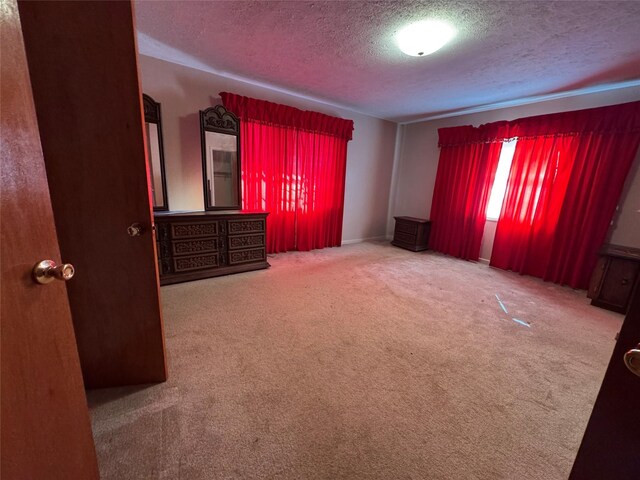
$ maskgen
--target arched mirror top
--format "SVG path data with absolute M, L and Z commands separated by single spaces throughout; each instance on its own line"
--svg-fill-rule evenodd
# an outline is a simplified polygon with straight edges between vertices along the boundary
M 153 98 L 146 94 L 143 94 L 143 106 L 145 122 L 156 123 L 156 124 L 160 123 L 160 116 L 161 118 L 160 109 L 160 104 L 156 102 Z
M 153 98 L 143 93 L 143 106 L 145 125 L 145 132 L 147 140 L 147 162 L 149 166 L 151 182 L 151 191 L 152 203 L 154 211 L 165 211 L 169 210 L 167 194 L 164 154 L 162 130 L 161 109 L 160 103 L 156 102 Z
M 239 119 L 222 105 L 218 105 L 200 111 L 201 135 L 205 210 L 231 210 L 240 209 L 241 202 L 240 193 L 240 136 Z
M 239 136 L 239 119 L 231 112 L 225 109 L 225 107 L 221 105 L 218 105 L 208 108 L 201 113 L 203 123 L 202 123 L 204 130 Z

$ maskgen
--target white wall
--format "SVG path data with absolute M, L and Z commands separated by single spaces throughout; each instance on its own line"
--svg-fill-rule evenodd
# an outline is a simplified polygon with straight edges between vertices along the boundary
M 565 98 L 526 105 L 489 111 L 400 126 L 402 132 L 393 187 L 394 195 L 388 221 L 388 235 L 393 231 L 393 215 L 406 215 L 429 218 L 432 197 L 439 156 L 438 128 L 465 125 L 477 125 L 498 121 L 566 111 L 577 110 L 640 100 L 640 87 L 631 87 L 622 89 Z M 640 247 L 640 152 L 628 177 L 620 202 L 620 206 L 609 234 L 608 242 L 629 246 Z M 495 223 L 488 220 L 481 250 L 481 258 L 490 259 L 495 231 Z
M 392 175 L 396 130 L 396 124 L 272 90 L 146 56 L 139 55 L 142 91 L 161 104 L 169 207 L 173 210 L 203 210 L 203 196 L 201 150 L 199 126 L 199 110 L 221 103 L 217 93 L 224 91 L 284 104 L 306 110 L 312 110 L 339 117 L 354 120 L 353 139 L 348 145 L 343 232 L 343 241 L 347 242 L 370 238 L 379 238 L 385 236 Z

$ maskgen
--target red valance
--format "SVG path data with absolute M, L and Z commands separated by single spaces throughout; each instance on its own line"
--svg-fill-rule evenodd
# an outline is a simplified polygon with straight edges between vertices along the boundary
M 509 122 L 505 121 L 501 121 L 475 127 L 468 125 L 455 127 L 441 128 L 438 130 L 439 134 L 439 147 L 448 146 L 464 145 L 476 143 L 484 143 L 501 142 L 509 136 Z
M 347 120 L 312 111 L 307 111 L 284 105 L 225 92 L 220 92 L 220 96 L 226 109 L 236 114 L 239 118 L 272 125 L 296 128 L 307 131 L 318 132 L 341 138 L 347 140 L 351 140 L 354 124 L 352 120 Z
M 578 135 L 588 133 L 627 133 L 640 132 L 640 101 L 602 107 L 521 118 L 511 121 L 495 122 L 474 127 L 469 125 L 439 129 L 439 146 L 448 146 L 481 143 L 500 142 L 514 137 L 522 138 L 544 136 Z

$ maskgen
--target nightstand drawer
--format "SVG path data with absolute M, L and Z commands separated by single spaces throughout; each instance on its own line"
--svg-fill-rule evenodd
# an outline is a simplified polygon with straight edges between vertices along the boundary
M 396 242 L 406 243 L 411 245 L 415 245 L 416 243 L 416 236 L 414 233 L 413 235 L 397 231 L 394 233 L 394 237 L 393 241 Z
M 412 222 L 400 221 L 396 221 L 395 232 L 410 235 L 415 237 L 417 233 L 418 229 L 418 224 Z

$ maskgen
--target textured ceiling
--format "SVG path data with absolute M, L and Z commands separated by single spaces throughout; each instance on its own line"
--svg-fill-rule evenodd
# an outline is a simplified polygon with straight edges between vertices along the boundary
M 364 1 L 228 1 L 192 2 L 137 1 L 135 5 L 140 53 L 264 84 L 389 120 L 407 121 L 454 111 L 539 96 L 631 81 L 640 84 L 640 1 L 439 1 L 405 1 L 384 2 Z M 459 30 L 456 38 L 441 50 L 427 57 L 409 57 L 398 51 L 393 36 L 405 24 L 426 18 L 449 20 Z

